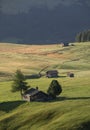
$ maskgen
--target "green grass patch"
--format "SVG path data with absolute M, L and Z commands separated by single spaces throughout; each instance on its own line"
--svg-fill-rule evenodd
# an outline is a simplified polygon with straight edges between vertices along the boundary
M 90 59 L 90 43 L 75 43 L 75 46 L 70 46 L 65 48 L 54 45 L 48 46 L 44 46 L 39 50 L 40 52 L 33 54 L 28 53 L 27 55 L 26 51 L 22 54 L 20 48 L 23 50 L 24 49 L 32 47 L 28 45 L 27 46 L 23 45 L 1 44 L 2 50 L 6 48 L 5 52 L 0 52 L 0 58 L 3 62 L 0 65 L 1 70 L 0 71 L 0 80 L 3 82 L 0 82 L 0 130 L 55 130 L 90 130 L 90 75 L 90 65 L 89 67 Z M 7 78 L 8 80 L 9 74 L 12 75 L 17 68 L 19 68 L 27 75 L 38 73 L 44 66 L 48 65 L 50 66 L 43 72 L 45 74 L 46 71 L 50 69 L 57 69 L 59 72 L 59 77 L 57 78 L 46 78 L 45 76 L 41 78 L 35 79 L 29 79 L 27 80 L 28 84 L 32 87 L 34 87 L 38 86 L 41 91 L 47 92 L 49 85 L 53 79 L 54 79 L 58 80 L 61 85 L 63 90 L 61 94 L 57 99 L 50 102 L 25 102 L 21 100 L 20 92 L 12 93 L 11 90 L 12 81 L 6 81 Z M 75 76 L 74 78 L 67 77 L 67 72 L 72 72 L 76 75 Z M 10 49 L 16 52 L 15 53 L 15 54 L 11 52 L 9 54 Z M 16 50 L 19 50 L 18 53 Z

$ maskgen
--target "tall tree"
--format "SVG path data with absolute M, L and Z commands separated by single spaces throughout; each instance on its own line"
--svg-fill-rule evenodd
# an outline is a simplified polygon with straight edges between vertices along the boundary
M 86 30 L 86 31 L 81 32 L 77 34 L 75 40 L 76 38 L 76 42 L 85 42 L 90 41 L 90 30 Z
M 21 71 L 22 70 L 17 70 L 15 73 L 13 80 L 12 89 L 11 91 L 13 92 L 20 91 L 21 96 L 22 96 L 23 92 L 27 90 L 29 87 L 27 84 L 28 83 L 24 80 L 26 80 L 25 77 Z
M 1 7 L 2 3 L 2 0 L 0 0 L 0 13 L 1 15 L 1 11 L 2 5 Z
M 52 82 L 51 82 L 49 87 L 47 91 L 48 94 L 54 98 L 56 98 L 56 96 L 57 96 L 62 92 L 62 88 L 58 81 L 56 80 L 52 80 Z
M 81 32 L 77 34 L 75 39 L 76 41 L 77 42 L 81 42 L 81 36 L 82 36 Z

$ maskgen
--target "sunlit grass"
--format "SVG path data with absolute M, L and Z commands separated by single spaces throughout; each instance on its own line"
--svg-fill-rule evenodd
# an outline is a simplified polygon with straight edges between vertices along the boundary
M 67 70 L 73 69 L 75 70 L 82 69 L 80 70 L 85 69 L 87 70 L 90 69 L 89 62 L 90 64 L 90 53 L 89 55 L 90 49 L 90 43 L 75 43 L 75 46 L 63 47 L 62 48 L 59 44 L 49 45 L 26 45 L 10 44 L 0 43 L 0 72 L 5 73 L 11 73 L 11 76 L 15 71 L 16 69 L 20 69 L 25 73 L 29 74 L 38 73 L 38 71 L 42 69 L 43 67 L 48 66 L 47 70 L 48 69 L 54 69 L 52 68 L 58 69 L 59 72 L 60 70 L 61 69 L 69 69 Z M 88 61 L 88 65 L 87 63 Z
M 1 82 L 0 85 L 0 101 L 2 102 L 0 105 L 0 129 L 2 130 L 6 128 L 10 129 L 8 130 L 16 129 L 18 129 L 17 128 L 22 130 L 25 129 L 29 130 L 29 129 L 33 130 L 35 129 L 40 130 L 38 129 L 44 130 L 42 129 L 55 130 L 59 129 L 68 130 L 72 130 L 76 129 L 77 130 L 78 127 L 82 127 L 82 124 L 90 121 L 90 116 L 89 112 L 90 108 L 90 87 L 89 77 L 82 77 L 70 78 L 67 77 L 63 78 L 59 78 L 57 79 L 62 86 L 63 91 L 58 100 L 57 100 L 50 102 L 39 103 L 37 102 L 30 103 L 21 101 L 20 102 L 21 98 L 19 93 L 13 93 L 10 91 L 12 82 Z M 52 79 L 40 78 L 42 79 L 39 79 L 27 80 L 29 85 L 36 87 L 36 85 L 38 85 L 40 90 L 42 90 L 46 92 L 49 85 Z
M 64 48 L 59 45 L 45 45 L 41 46 L 29 45 L 5 44 L 0 44 L 0 62 L 0 76 L 0 89 L 0 130 L 56 130 L 90 130 L 90 74 L 90 42 L 88 43 L 75 43 L 75 46 L 71 46 L 67 47 Z M 50 69 L 57 69 L 59 72 L 59 77 L 55 79 L 58 80 L 61 85 L 63 90 L 61 94 L 56 100 L 49 102 L 25 102 L 21 100 L 20 92 L 12 93 L 11 90 L 12 81 L 5 81 L 8 80 L 12 80 L 12 77 L 17 68 L 22 70 L 22 71 L 25 75 L 36 74 L 45 66 L 49 66 L 48 67 L 43 73 L 45 74 L 46 71 Z M 44 76 L 38 79 L 27 79 L 28 84 L 32 87 L 39 87 L 39 90 L 46 92 L 53 78 L 47 78 Z M 67 72 L 73 72 L 75 76 L 74 78 L 67 77 Z

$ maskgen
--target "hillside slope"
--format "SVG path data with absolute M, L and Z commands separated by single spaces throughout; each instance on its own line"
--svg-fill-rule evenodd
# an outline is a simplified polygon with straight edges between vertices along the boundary
M 90 111 L 89 113 L 90 107 L 90 84 L 89 80 L 90 80 L 88 77 L 84 78 L 86 77 L 80 78 L 81 77 L 72 79 L 68 78 L 59 78 L 58 80 L 62 85 L 63 91 L 60 97 L 56 100 L 51 102 L 37 103 L 38 102 L 29 103 L 21 101 L 20 100 L 19 93 L 16 93 L 14 94 L 10 92 L 11 86 L 9 82 L 3 83 L 0 84 L 0 101 L 1 99 L 0 108 L 0 130 L 6 130 L 4 129 L 15 130 L 26 130 L 24 129 L 31 130 L 46 130 L 44 129 L 53 130 L 89 130 L 90 128 Z M 36 86 L 38 83 L 39 88 L 45 91 L 50 83 L 52 79 L 48 79 L 42 78 L 38 80 L 32 80 L 28 81 L 31 86 Z M 7 94 L 7 95 L 4 94 L 6 90 Z M 8 84 L 8 86 L 5 85 Z
M 0 73 L 1 77 L 0 78 L 2 82 L 0 82 L 0 130 L 55 130 L 90 130 L 90 75 L 90 43 L 75 43 L 74 46 L 62 47 L 60 45 L 36 46 L 23 45 L 9 44 L 0 44 L 0 59 L 3 63 L 0 63 L 1 72 Z M 31 70 L 36 73 L 38 73 L 38 69 L 41 69 L 44 65 L 45 67 L 48 60 L 49 65 L 50 65 L 48 69 L 57 69 L 60 73 L 60 77 L 56 78 L 62 86 L 63 91 L 62 92 L 60 96 L 55 100 L 51 102 L 26 102 L 22 101 L 19 93 L 12 93 L 11 91 L 11 87 L 12 81 L 5 81 L 8 77 L 7 73 L 8 74 L 12 74 L 16 68 L 21 68 L 25 75 L 26 74 L 31 74 Z M 43 78 L 35 79 L 28 79 L 27 81 L 30 86 L 34 87 L 39 86 L 39 89 L 44 91 L 46 92 L 50 83 L 52 80 L 52 78 L 41 77 Z M 67 72 L 68 72 L 70 71 L 74 72 L 75 76 L 74 78 L 67 77 Z M 3 74 L 5 78 L 3 78 L 1 74 Z
M 0 64 L 0 80 L 7 78 L 10 79 L 15 71 L 17 70 L 15 69 L 20 69 L 27 75 L 34 74 L 38 74 L 40 70 L 47 66 L 48 66 L 42 73 L 46 74 L 45 73 L 46 71 L 52 69 L 58 69 L 58 70 L 60 73 L 61 74 L 65 72 L 66 74 L 68 71 L 72 71 L 76 73 L 76 74 L 79 73 L 79 70 L 86 71 L 89 73 L 90 67 L 90 42 L 86 42 L 88 43 L 75 43 L 74 46 L 63 47 L 59 44 L 49 45 L 42 45 L 44 46 L 36 45 L 38 46 L 32 45 L 24 45 L 10 44 L 0 43 L 0 61 L 2 61 Z

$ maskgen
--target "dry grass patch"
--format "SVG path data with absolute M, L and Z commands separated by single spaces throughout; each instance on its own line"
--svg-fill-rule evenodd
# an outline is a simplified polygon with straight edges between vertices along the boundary
M 57 70 L 61 72 L 61 68 L 62 69 L 66 71 L 65 69 L 71 70 L 72 69 L 77 70 L 77 68 L 85 69 L 87 66 L 87 69 L 89 69 L 89 65 L 88 67 L 89 61 L 89 54 L 90 50 L 89 48 L 90 44 L 89 43 L 81 44 L 75 44 L 75 46 L 71 47 L 73 46 L 66 47 L 62 47 L 58 44 L 48 45 L 30 45 L 14 44 L 4 43 L 0 43 L 0 71 L 3 72 L 10 73 L 14 73 L 16 69 L 20 69 L 26 73 L 31 74 L 39 72 L 43 67 L 48 66 L 48 69 L 59 69 Z M 88 63 L 85 64 L 85 60 L 87 59 Z

